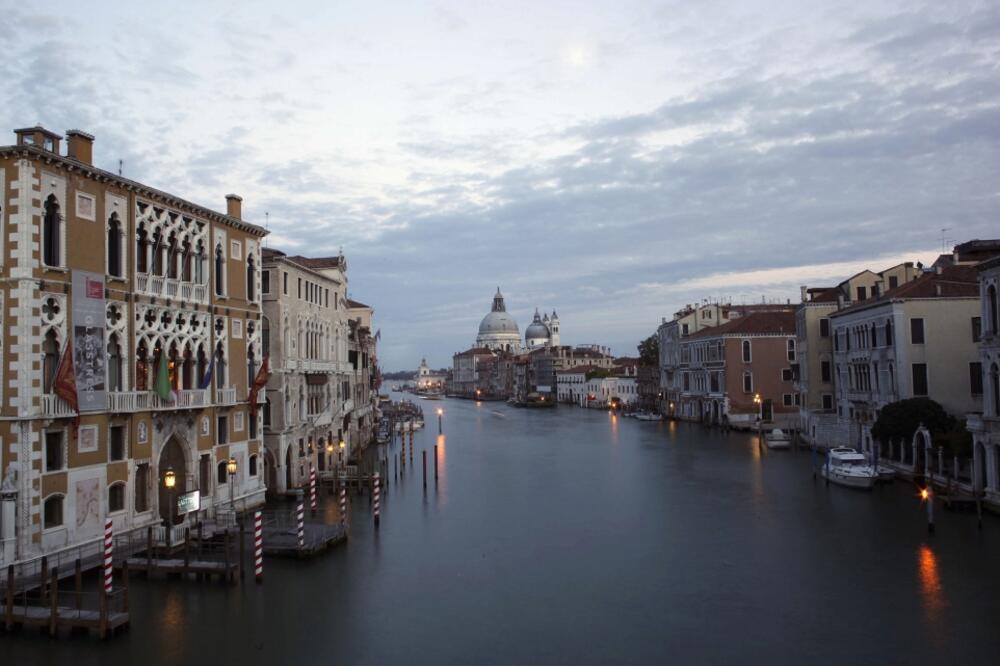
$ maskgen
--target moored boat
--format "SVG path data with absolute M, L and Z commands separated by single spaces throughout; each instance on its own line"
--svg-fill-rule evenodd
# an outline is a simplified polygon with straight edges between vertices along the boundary
M 635 414 L 635 419 L 642 421 L 658 421 L 662 419 L 661 415 L 656 413 L 650 412 L 639 412 Z
M 791 442 L 791 438 L 790 434 L 785 432 L 779 428 L 775 428 L 767 433 L 765 436 L 765 442 L 769 449 L 786 449 L 790 447 Z
M 849 487 L 865 489 L 871 489 L 879 476 L 878 471 L 866 460 L 865 456 L 852 448 L 838 447 L 830 450 L 821 471 L 822 476 L 832 482 Z

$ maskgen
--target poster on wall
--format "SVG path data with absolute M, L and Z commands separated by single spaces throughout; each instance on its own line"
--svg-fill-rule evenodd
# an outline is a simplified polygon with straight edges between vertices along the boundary
M 76 533 L 78 537 L 96 535 L 101 531 L 100 478 L 91 478 L 75 481 L 75 521 Z
M 81 412 L 106 410 L 105 368 L 106 364 L 104 275 L 83 271 L 72 271 L 72 309 L 74 364 L 79 408 Z

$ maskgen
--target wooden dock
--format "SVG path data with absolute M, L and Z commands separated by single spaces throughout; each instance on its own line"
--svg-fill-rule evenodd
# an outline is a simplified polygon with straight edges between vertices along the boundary
M 347 537 L 346 529 L 340 524 L 328 525 L 312 523 L 305 523 L 304 528 L 304 536 L 302 545 L 299 544 L 297 529 L 276 527 L 264 528 L 263 553 L 267 556 L 306 558 L 315 556 L 331 547 L 346 541 Z

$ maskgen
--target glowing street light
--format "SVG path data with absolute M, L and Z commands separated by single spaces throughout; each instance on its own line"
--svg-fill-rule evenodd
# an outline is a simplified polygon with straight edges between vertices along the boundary
M 443 411 L 442 407 L 437 409 L 437 413 L 439 424 L 439 434 L 442 434 L 442 423 Z
M 231 501 L 231 508 L 235 518 L 235 508 L 234 495 L 235 477 L 237 470 L 237 462 L 234 457 L 230 457 L 227 462 L 226 467 L 229 477 L 229 481 Z
M 173 517 L 174 503 L 174 490 L 176 483 L 176 475 L 172 468 L 169 466 L 164 474 L 164 485 L 168 492 L 168 522 L 166 532 L 166 543 L 168 552 L 171 546 L 171 538 L 174 519 Z

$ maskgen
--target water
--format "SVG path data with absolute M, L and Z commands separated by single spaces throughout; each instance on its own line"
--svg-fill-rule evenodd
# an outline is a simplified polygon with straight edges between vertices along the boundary
M 1000 643 L 994 620 L 1000 615 L 1000 520 L 989 516 L 981 533 L 974 517 L 937 510 L 938 530 L 931 538 L 912 485 L 900 481 L 865 494 L 812 480 L 810 454 L 760 451 L 749 434 L 709 432 L 695 425 L 639 422 L 566 406 L 553 411 L 517 410 L 500 403 L 426 402 L 427 428 L 416 435 L 416 453 L 401 482 L 391 480 L 379 532 L 372 528 L 367 498 L 356 499 L 350 544 L 309 562 L 266 560 L 264 584 L 239 587 L 174 581 L 132 582 L 132 630 L 104 644 L 93 638 L 42 639 L 30 631 L 0 638 L 5 663 L 41 664 L 344 663 L 716 663 L 998 663 Z M 431 450 L 438 437 L 433 411 L 439 404 L 446 410 L 439 482 L 434 483 Z M 428 448 L 428 489 L 421 488 L 420 452 Z

